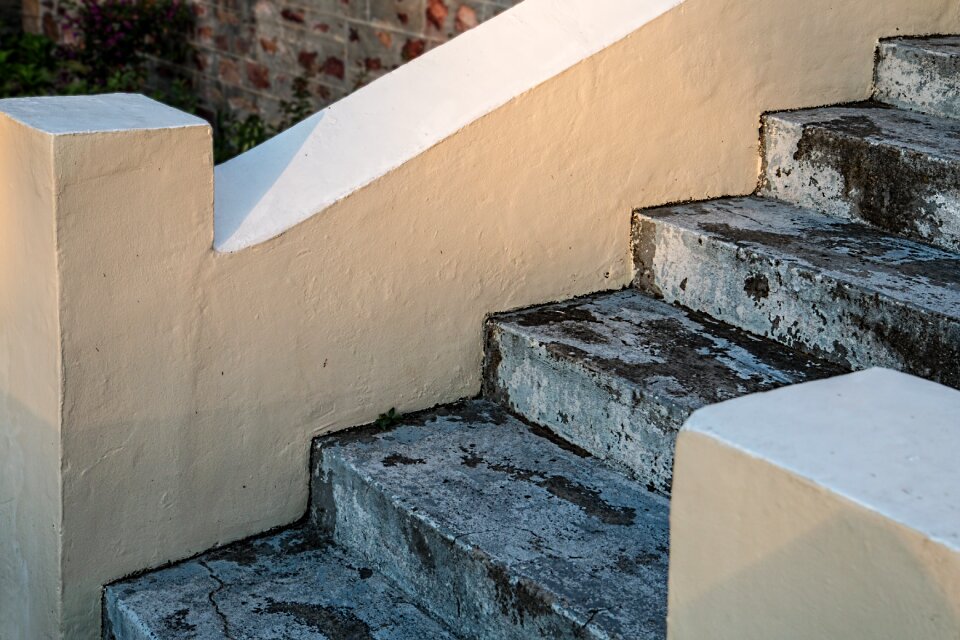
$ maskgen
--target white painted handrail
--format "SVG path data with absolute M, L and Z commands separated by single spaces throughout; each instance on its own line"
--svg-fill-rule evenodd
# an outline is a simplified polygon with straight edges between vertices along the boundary
M 215 250 L 232 253 L 273 238 L 394 169 L 500 106 L 623 38 L 684 0 L 526 0 L 508 11 L 368 85 L 263 144 L 215 168 Z

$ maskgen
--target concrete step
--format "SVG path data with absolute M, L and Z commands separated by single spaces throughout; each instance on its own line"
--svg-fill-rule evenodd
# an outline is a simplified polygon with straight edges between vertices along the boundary
M 313 514 L 319 528 L 331 531 L 335 540 L 413 594 L 416 599 L 465 637 L 495 640 L 600 638 L 642 640 L 664 638 L 668 541 L 668 502 L 569 444 L 544 437 L 491 402 L 476 400 L 405 419 L 400 425 L 385 430 L 372 427 L 315 441 Z
M 704 315 L 683 310 L 632 290 L 598 295 L 497 316 L 487 322 L 485 394 L 530 421 L 542 425 L 593 454 L 628 471 L 651 490 L 670 492 L 675 434 L 691 412 L 705 405 L 754 392 L 845 372 L 841 367 L 801 354 L 771 340 L 759 338 L 717 322 Z
M 758 198 L 736 198 L 673 206 L 634 213 L 634 253 L 637 270 L 636 285 L 669 301 L 708 314 L 721 321 L 855 369 L 876 366 L 902 370 L 960 388 L 960 255 L 780 202 Z
M 695 412 L 678 439 L 676 480 L 672 511 L 669 624 L 671 640 L 757 640 L 795 638 L 954 640 L 960 636 L 960 467 L 956 462 L 960 444 L 960 392 L 903 374 L 878 369 L 744 397 Z
M 928 38 L 903 38 L 884 41 L 879 45 L 875 80 L 875 98 L 881 102 L 942 117 L 960 118 L 960 36 Z
M 194 559 L 107 587 L 105 595 L 104 615 L 105 637 L 109 640 L 181 640 L 185 638 L 247 640 L 418 640 L 431 639 L 454 640 L 454 636 L 442 625 L 423 613 L 410 598 L 383 578 L 377 570 L 355 560 L 308 529 L 292 529 L 281 533 L 249 540 L 206 553 Z
M 952 250 L 960 250 L 960 121 L 936 117 L 873 104 L 869 105 L 824 108 L 766 115 L 763 121 L 765 156 L 761 194 L 847 219 L 866 222 L 884 230 Z

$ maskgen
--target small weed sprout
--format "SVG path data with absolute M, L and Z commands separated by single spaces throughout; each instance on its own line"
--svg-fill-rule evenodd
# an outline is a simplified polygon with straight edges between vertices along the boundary
M 385 413 L 379 415 L 379 416 L 375 422 L 375 426 L 382 429 L 386 429 L 399 423 L 402 419 L 402 415 L 397 412 L 395 408 L 392 408 Z

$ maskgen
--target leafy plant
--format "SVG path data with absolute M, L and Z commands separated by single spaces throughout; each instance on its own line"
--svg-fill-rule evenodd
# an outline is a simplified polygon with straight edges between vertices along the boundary
M 381 414 L 374 423 L 375 426 L 379 428 L 385 429 L 400 423 L 402 420 L 402 416 L 397 412 L 395 408 L 391 408 L 388 412 Z
M 313 114 L 314 110 L 308 86 L 308 82 L 305 76 L 301 75 L 294 79 L 292 86 L 292 100 L 283 100 L 280 104 L 280 109 L 283 114 L 283 119 L 277 128 L 277 132 L 284 130 L 298 123 Z
M 56 92 L 68 83 L 60 76 L 73 70 L 61 68 L 64 62 L 60 57 L 57 45 L 43 35 L 8 33 L 0 33 L 0 96 L 5 97 L 28 95 L 46 95 Z
M 73 36 L 71 44 L 60 44 L 45 36 L 19 33 L 0 25 L 0 97 L 51 95 L 75 95 L 111 92 L 134 92 L 147 94 L 157 100 L 191 113 L 199 112 L 196 92 L 190 80 L 176 70 L 189 59 L 190 39 L 194 26 L 194 14 L 185 0 L 72 0 L 64 27 Z M 281 121 L 273 127 L 256 114 L 239 117 L 228 110 L 219 110 L 208 117 L 214 130 L 214 157 L 218 163 L 248 150 L 312 114 L 313 107 L 307 79 L 303 76 L 294 79 L 291 99 L 280 102 Z M 156 74 L 151 74 L 151 64 L 172 70 L 158 87 Z
M 300 76 L 293 80 L 293 95 L 291 100 L 284 100 L 279 104 L 283 118 L 277 126 L 270 126 L 258 114 L 252 114 L 240 119 L 227 112 L 220 111 L 216 115 L 214 126 L 214 159 L 219 163 L 255 147 L 278 133 L 296 124 L 313 113 L 313 107 L 306 77 Z
M 271 137 L 272 131 L 259 115 L 252 114 L 241 120 L 223 111 L 218 111 L 215 118 L 214 127 L 214 160 L 219 163 L 246 151 L 258 145 Z
M 87 68 L 90 82 L 105 87 L 111 79 L 115 79 L 118 70 L 137 75 L 142 85 L 146 59 L 153 57 L 175 63 L 185 62 L 189 51 L 189 37 L 193 30 L 194 16 L 189 6 L 181 0 L 78 0 L 68 13 L 67 27 L 77 35 L 78 43 L 69 50 Z

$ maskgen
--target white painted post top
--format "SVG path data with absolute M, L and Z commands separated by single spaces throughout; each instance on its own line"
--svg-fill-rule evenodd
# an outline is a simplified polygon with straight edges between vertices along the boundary
M 118 94 L 87 96 L 57 96 L 1 99 L 0 104 L 0 113 L 34 129 L 53 135 L 67 135 L 88 134 L 137 130 L 173 129 L 187 127 L 210 126 L 204 120 L 163 104 L 139 94 Z
M 908 375 L 884 369 L 873 369 L 826 380 L 817 381 L 735 399 L 701 409 L 692 415 L 682 430 L 706 435 L 740 451 L 784 469 L 912 529 L 956 551 L 960 551 L 960 391 Z

